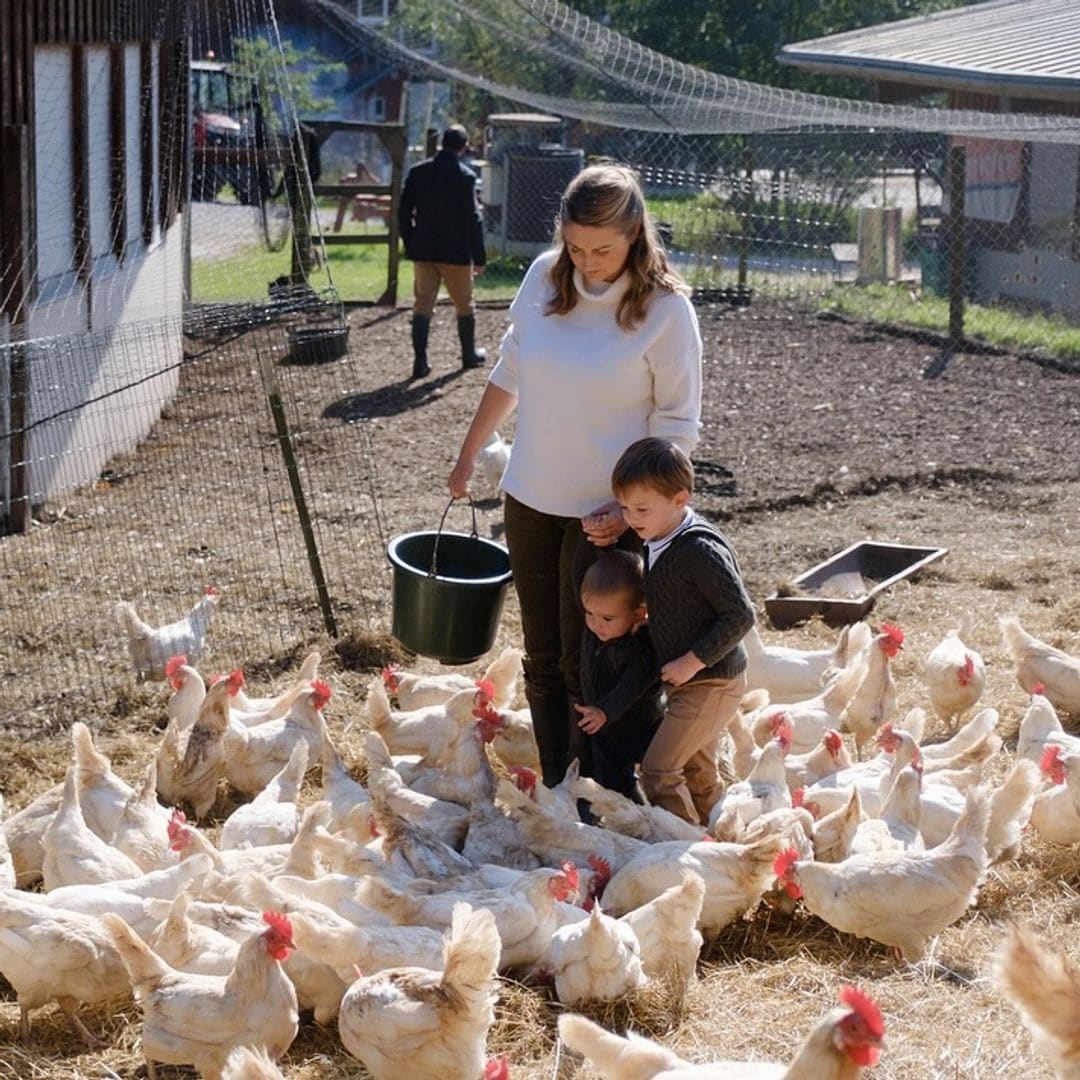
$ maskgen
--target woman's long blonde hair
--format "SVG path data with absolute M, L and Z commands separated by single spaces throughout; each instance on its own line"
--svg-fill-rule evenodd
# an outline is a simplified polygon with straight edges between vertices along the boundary
M 638 177 L 630 167 L 614 164 L 601 164 L 588 167 L 577 174 L 567 187 L 561 199 L 554 240 L 558 255 L 549 273 L 555 291 L 545 307 L 545 315 L 566 314 L 575 307 L 579 297 L 573 281 L 574 269 L 563 235 L 563 226 L 568 223 L 593 227 L 614 227 L 625 237 L 633 237 L 625 266 L 630 285 L 620 300 L 616 315 L 617 324 L 624 330 L 633 330 L 644 320 L 650 297 L 654 290 L 689 293 L 688 286 L 669 265 L 655 226 L 648 212 Z

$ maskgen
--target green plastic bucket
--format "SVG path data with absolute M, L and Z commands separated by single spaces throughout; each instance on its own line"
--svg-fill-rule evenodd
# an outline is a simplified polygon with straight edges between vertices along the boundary
M 473 530 L 470 534 L 443 531 L 444 514 L 438 530 L 403 534 L 391 540 L 386 551 L 393 570 L 392 613 L 392 635 L 408 650 L 447 664 L 468 664 L 478 659 L 493 647 L 508 583 L 511 579 L 509 555 L 504 546 L 477 535 L 475 510 L 472 506 Z

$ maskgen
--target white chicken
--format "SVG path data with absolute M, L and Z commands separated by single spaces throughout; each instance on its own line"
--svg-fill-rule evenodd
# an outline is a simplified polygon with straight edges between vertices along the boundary
M 789 754 L 785 756 L 784 766 L 788 786 L 793 792 L 796 788 L 809 786 L 852 765 L 853 760 L 839 732 L 833 729 L 827 729 L 818 745 L 808 753 L 799 755 Z
M 948 839 L 936 848 L 920 852 L 885 849 L 849 857 L 838 864 L 801 861 L 791 848 L 776 857 L 775 874 L 794 899 L 802 899 L 807 909 L 838 930 L 896 947 L 907 961 L 914 963 L 923 957 L 928 941 L 961 917 L 974 900 L 987 865 L 985 842 L 989 813 L 989 800 L 984 790 L 976 789 L 968 794 L 967 804 Z
M 615 1035 L 582 1016 L 569 1013 L 560 1017 L 558 1023 L 560 1037 L 571 1050 L 583 1055 L 604 1080 L 776 1080 L 858 1080 L 865 1067 L 877 1064 L 886 1029 L 879 1005 L 867 993 L 849 985 L 840 990 L 841 1007 L 830 1010 L 814 1027 L 789 1064 L 775 1064 L 756 1061 L 726 1061 L 692 1064 L 661 1045 L 632 1033 L 625 1037 Z
M 896 713 L 897 689 L 890 662 L 903 647 L 904 634 L 900 627 L 884 622 L 866 654 L 865 667 L 852 695 L 840 713 L 840 730 L 853 733 L 859 757 L 864 745 L 873 738 L 879 728 Z
M 863 810 L 860 789 L 857 785 L 852 785 L 848 791 L 847 799 L 834 809 L 815 820 L 813 831 L 813 858 L 819 863 L 837 863 L 847 858 L 857 829 L 866 816 Z M 806 806 L 817 806 L 811 802 Z
M 291 698 L 295 691 L 305 687 L 316 678 L 322 655 L 316 650 L 306 656 L 296 674 L 279 693 L 255 698 L 248 695 L 242 685 L 233 700 L 232 707 L 235 712 L 266 715 L 273 712 Z
M 359 805 L 369 802 L 370 797 L 366 788 L 351 777 L 328 732 L 324 730 L 324 735 L 321 756 L 321 772 L 322 798 L 331 805 L 331 819 L 329 827 L 332 831 L 338 830 L 347 819 L 354 819 L 353 815 Z
M 432 705 L 442 704 L 455 694 L 463 690 L 476 690 L 486 683 L 487 695 L 497 708 L 508 708 L 514 703 L 517 681 L 521 671 L 522 650 L 508 646 L 490 663 L 479 679 L 456 672 L 445 672 L 430 674 L 403 671 L 395 665 L 389 665 L 382 671 L 382 680 L 385 691 L 395 699 L 400 710 L 406 712 Z
M 100 920 L 119 953 L 143 1012 L 142 1047 L 150 1080 L 156 1076 L 155 1062 L 193 1065 L 205 1080 L 220 1080 L 226 1059 L 234 1045 L 263 1046 L 274 1061 L 289 1048 L 298 1030 L 297 994 L 280 965 L 293 947 L 290 922 L 278 913 L 264 913 L 265 931 L 251 936 L 240 946 L 234 967 L 227 976 L 201 975 L 177 971 L 158 956 L 117 915 L 105 914 Z
M 393 889 L 377 879 L 365 879 L 358 890 L 359 897 L 400 924 L 445 927 L 451 924 L 454 903 L 462 899 L 474 907 L 488 909 L 494 916 L 502 945 L 498 961 L 499 970 L 533 967 L 545 954 L 555 929 L 563 920 L 555 906 L 576 896 L 579 882 L 577 869 L 572 862 L 564 862 L 558 870 L 543 868 L 524 873 L 508 887 L 464 892 L 447 891 L 430 895 L 409 894 Z
M 63 1010 L 77 1034 L 89 1046 L 101 1046 L 100 1042 L 85 1026 L 75 1012 L 80 1003 L 91 1004 L 125 996 L 130 992 L 127 976 L 119 955 L 97 917 L 42 904 L 17 891 L 0 893 L 0 971 L 15 990 L 20 1010 L 19 1035 L 24 1042 L 30 1038 L 30 1011 L 54 1002 Z
M 631 928 L 639 944 L 642 970 L 647 977 L 670 983 L 673 987 L 684 990 L 694 979 L 697 963 L 703 944 L 703 938 L 697 927 L 705 897 L 705 884 L 699 873 L 687 871 L 680 884 L 671 886 L 649 901 L 621 916 L 621 921 Z
M 229 726 L 229 700 L 239 688 L 239 683 L 233 674 L 209 687 L 193 725 L 181 731 L 175 718 L 170 720 L 157 754 L 157 792 L 166 805 L 190 807 L 196 820 L 202 820 L 214 805 L 220 780 L 226 771 L 226 742 Z
M 391 754 L 404 755 L 416 754 L 436 759 L 478 718 L 483 695 L 476 685 L 459 691 L 441 702 L 409 711 L 393 711 L 380 679 L 374 679 L 369 683 L 366 705 L 370 729 L 378 733 L 385 743 Z
M 42 872 L 46 891 L 67 885 L 94 884 L 138 877 L 143 869 L 127 856 L 97 836 L 85 822 L 80 808 L 76 768 L 69 765 L 66 775 L 63 796 L 60 806 L 45 831 L 42 840 L 44 853 Z
M 760 756 L 747 778 L 730 785 L 709 812 L 708 831 L 719 840 L 736 841 L 746 826 L 757 817 L 784 806 L 791 807 L 791 797 L 787 784 L 784 759 L 789 744 L 790 729 L 781 724 L 776 737 L 762 749 Z
M 1030 825 L 1046 840 L 1052 843 L 1069 845 L 1080 842 L 1080 754 L 1063 754 L 1059 745 L 1047 744 L 1040 762 L 1040 770 L 1051 782 L 1051 787 L 1036 796 L 1030 811 Z
M 414 823 L 424 825 L 451 847 L 460 848 L 466 835 L 469 821 L 469 811 L 459 804 L 439 799 L 414 790 L 406 785 L 392 763 L 383 741 L 376 732 L 369 732 L 365 740 L 365 755 L 368 767 L 368 791 L 373 794 L 377 790 L 391 808 Z
M 121 601 L 114 606 L 115 615 L 126 634 L 133 667 L 138 681 L 166 679 L 166 662 L 174 656 L 182 653 L 190 664 L 195 665 L 203 654 L 207 635 L 219 598 L 219 591 L 214 585 L 208 585 L 200 598 L 183 618 L 171 623 L 155 627 L 143 622 L 131 602 Z
M 855 855 L 888 849 L 920 851 L 926 848 L 919 830 L 921 807 L 921 773 L 919 765 L 906 765 L 896 775 L 881 807 L 879 815 L 860 822 L 851 841 L 849 855 Z
M 994 960 L 993 973 L 998 987 L 1019 1011 L 1035 1042 L 1061 1080 L 1074 1080 L 1080 1073 L 1080 1033 L 1077 1028 L 1077 1017 L 1080 1013 L 1080 967 L 1075 960 L 1043 944 L 1029 928 L 1014 925 L 1009 929 L 1007 939 L 998 950 Z
M 781 704 L 812 697 L 820 691 L 825 670 L 834 659 L 836 647 L 819 650 L 804 650 L 776 644 L 765 644 L 754 625 L 741 640 L 747 655 L 747 690 L 763 689 L 768 692 L 770 702 Z
M 156 787 L 157 768 L 155 759 L 151 759 L 144 772 L 142 780 L 126 804 L 110 842 L 113 847 L 127 856 L 144 871 L 161 869 L 174 864 L 177 860 L 168 847 L 167 825 L 170 818 L 170 809 L 158 803 Z
M 182 891 L 173 902 L 168 916 L 146 939 L 147 944 L 168 964 L 179 971 L 211 975 L 227 975 L 234 968 L 240 945 L 237 941 L 210 927 L 193 922 L 188 918 L 189 896 Z
M 781 846 L 775 837 L 768 837 L 751 845 L 708 841 L 692 843 L 672 841 L 648 845 L 616 871 L 602 894 L 602 900 L 607 910 L 618 915 L 624 915 L 650 901 L 672 886 L 681 884 L 686 871 L 694 871 L 704 880 L 705 890 L 699 928 L 707 939 L 754 906 L 773 882 L 773 859 Z
M 218 843 L 220 850 L 291 843 L 299 830 L 300 816 L 297 800 L 307 768 L 308 756 L 308 743 L 300 739 L 293 747 L 288 761 L 252 801 L 236 808 L 223 824 Z
M 187 657 L 181 654 L 170 657 L 165 666 L 165 677 L 172 690 L 167 705 L 167 722 L 175 719 L 178 730 L 182 731 L 193 724 L 206 693 L 205 681 L 194 667 L 188 664 Z
M 569 785 L 568 790 L 572 798 L 586 800 L 598 824 L 607 829 L 648 842 L 675 840 L 697 841 L 703 839 L 701 826 L 692 824 L 661 807 L 638 804 L 625 796 L 604 787 L 592 778 L 576 777 Z
M 133 793 L 132 788 L 112 770 L 110 759 L 96 748 L 89 730 L 84 723 L 77 721 L 72 725 L 73 761 L 78 783 L 80 807 L 86 824 L 102 839 L 107 840 L 114 835 L 121 817 Z M 36 798 L 28 805 L 5 819 L 3 827 L 19 888 L 26 888 L 40 881 L 44 854 L 42 837 L 63 799 L 64 784 L 60 783 Z
M 498 431 L 494 431 L 486 443 L 481 448 L 476 457 L 476 473 L 482 480 L 487 489 L 497 495 L 500 489 L 502 478 L 510 459 L 511 445 L 502 438 Z
M 1007 615 L 998 620 L 1005 644 L 1013 659 L 1017 681 L 1027 693 L 1041 693 L 1055 708 L 1080 717 L 1080 658 L 1042 641 L 1026 632 L 1015 615 Z
M 443 953 L 443 971 L 414 967 L 400 967 L 357 978 L 342 999 L 338 1021 L 339 1034 L 347 1051 L 362 1062 L 374 1080 L 398 1080 L 402 1077 L 439 1077 L 445 1080 L 475 1080 L 484 1074 L 487 1032 L 494 1020 L 494 980 L 501 942 L 491 913 L 462 903 L 455 906 Z
M 626 921 L 610 918 L 601 911 L 600 905 L 596 903 L 587 919 L 560 927 L 554 933 L 540 970 L 553 976 L 556 995 L 562 1004 L 572 1006 L 587 1002 L 606 1002 L 618 1000 L 644 985 L 647 980 L 642 968 L 639 943 L 633 929 Z
M 1031 701 L 1021 721 L 1017 738 L 1017 756 L 1039 763 L 1047 744 L 1057 744 L 1067 753 L 1080 753 L 1080 738 L 1064 731 L 1053 705 L 1038 688 L 1031 695 Z
M 985 685 L 985 663 L 980 654 L 961 639 L 958 630 L 952 628 L 925 658 L 922 676 L 931 703 L 942 723 L 948 725 L 960 718 L 978 702 Z
M 308 762 L 318 760 L 323 748 L 324 725 L 322 711 L 333 695 L 331 689 L 323 680 L 314 680 L 294 698 L 286 715 L 251 727 L 230 723 L 224 737 L 225 764 L 224 769 L 226 778 L 235 789 L 245 795 L 254 796 L 263 790 L 289 760 L 296 742 L 302 740 L 308 744 Z

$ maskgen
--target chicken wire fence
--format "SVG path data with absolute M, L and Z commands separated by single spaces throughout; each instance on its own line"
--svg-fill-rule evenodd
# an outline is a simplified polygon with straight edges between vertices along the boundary
M 340 299 L 393 299 L 394 179 L 427 152 L 429 132 L 463 119 L 473 132 L 491 269 L 480 282 L 486 289 L 506 266 L 506 297 L 525 263 L 549 243 L 560 191 L 582 165 L 607 157 L 636 167 L 673 262 L 702 297 L 744 306 L 774 295 L 815 306 L 868 304 L 873 318 L 950 327 L 941 362 L 969 330 L 1007 340 L 1022 320 L 1025 346 L 1058 356 L 1080 313 L 1080 121 L 1076 117 L 899 107 L 783 91 L 704 72 L 643 48 L 554 0 L 446 0 L 434 25 L 381 27 L 333 0 L 307 0 L 282 23 L 268 0 L 230 0 L 221 4 L 164 3 L 152 41 L 129 41 L 119 13 L 107 40 L 36 50 L 33 67 L 35 198 L 33 228 L 0 281 L 0 497 L 12 534 L 0 540 L 6 593 L 2 671 L 11 675 L 59 647 L 74 658 L 70 673 L 34 672 L 34 686 L 0 682 L 0 717 L 114 683 L 124 659 L 111 604 L 125 598 L 152 624 L 180 619 L 210 584 L 222 589 L 212 640 L 223 661 L 290 648 L 314 632 L 368 623 L 384 611 L 387 574 L 371 431 L 348 397 L 352 365 Z M 461 41 L 495 40 L 515 84 L 499 83 L 462 57 Z
M 40 730 L 76 717 L 87 700 L 112 700 L 132 676 L 131 654 L 115 605 L 129 601 L 143 621 L 156 627 L 183 619 L 210 585 L 220 590 L 204 663 L 221 669 L 281 656 L 322 635 L 363 633 L 386 609 L 388 582 L 377 470 L 370 429 L 352 407 L 356 355 L 332 347 L 341 310 L 317 299 L 198 313 L 177 357 L 171 350 L 181 328 L 158 323 L 128 325 L 105 334 L 41 340 L 0 350 L 4 371 L 20 365 L 35 390 L 26 423 L 15 434 L 27 447 L 28 496 L 38 508 L 30 530 L 0 539 L 0 566 L 5 598 L 0 649 L 0 721 L 13 718 Z M 66 469 L 85 475 L 91 458 L 96 478 L 45 501 L 45 488 L 59 489 Z M 155 418 L 146 429 L 139 418 Z

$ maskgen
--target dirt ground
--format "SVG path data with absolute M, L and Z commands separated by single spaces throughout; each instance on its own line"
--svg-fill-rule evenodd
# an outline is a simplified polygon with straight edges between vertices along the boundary
M 746 309 L 706 304 L 699 309 L 705 350 L 705 393 L 695 506 L 720 523 L 735 544 L 767 640 L 809 647 L 833 640 L 836 632 L 818 621 L 780 633 L 765 618 L 764 599 L 796 574 L 861 539 L 948 548 L 946 557 L 881 596 L 870 618 L 899 623 L 908 639 L 896 666 L 901 712 L 924 702 L 919 675 L 923 656 L 955 625 L 988 662 L 984 703 L 998 708 L 1005 747 L 987 775 L 1003 774 L 1026 702 L 1001 643 L 996 618 L 1015 611 L 1030 633 L 1080 655 L 1080 394 L 1076 377 L 1011 354 L 957 354 L 935 380 L 922 374 L 937 354 L 935 343 L 822 317 L 790 305 L 757 301 Z M 847 980 L 870 989 L 886 1013 L 887 1047 L 872 1076 L 908 1080 L 1051 1075 L 1013 1011 L 989 981 L 989 961 L 1007 919 L 1029 920 L 1055 944 L 1075 954 L 1080 862 L 1076 849 L 1056 850 L 1028 835 L 1020 859 L 991 870 L 975 909 L 940 936 L 932 955 L 941 967 L 898 965 L 882 946 L 841 936 L 800 911 L 791 919 L 761 911 L 727 929 L 702 963 L 699 981 L 680 1009 L 640 1001 L 605 1018 L 650 1032 L 689 1057 L 786 1059 Z M 408 311 L 351 311 L 350 410 L 370 417 L 386 526 L 390 534 L 434 527 L 446 504 L 445 481 L 486 374 L 459 370 L 450 309 L 440 308 L 432 333 L 432 377 L 409 383 Z M 142 1077 L 132 1010 L 91 1013 L 110 1038 L 109 1050 L 85 1053 L 55 1009 L 40 1013 L 29 1048 L 14 1046 L 18 1009 L 4 1002 L 0 1006 L 0 1075 Z M 509 1055 L 514 1080 L 556 1076 L 553 1032 L 558 1006 L 537 992 L 506 983 L 488 1048 Z M 123 776 L 132 782 L 156 747 L 166 694 L 159 688 L 136 688 L 118 684 L 114 703 L 86 719 Z M 0 786 L 11 809 L 61 778 L 69 744 L 63 731 L 28 744 L 24 728 L 0 742 Z M 315 639 L 296 646 L 323 645 L 325 674 L 336 691 L 327 716 L 350 761 L 358 767 L 362 700 L 375 663 Z M 331 1080 L 366 1074 L 342 1052 L 333 1029 L 321 1031 L 308 1020 L 284 1065 L 287 1077 Z M 478 313 L 479 339 L 493 352 L 506 321 L 505 307 L 486 307 Z M 482 533 L 501 537 L 500 504 L 494 492 L 476 492 Z M 254 667 L 254 693 L 282 679 L 289 659 Z M 518 614 L 511 592 L 496 645 L 518 643 Z M 587 1076 L 563 1060 L 559 1076 Z M 233 805 L 223 795 L 216 812 L 223 816 Z M 182 1070 L 161 1069 L 163 1080 L 185 1075 Z

